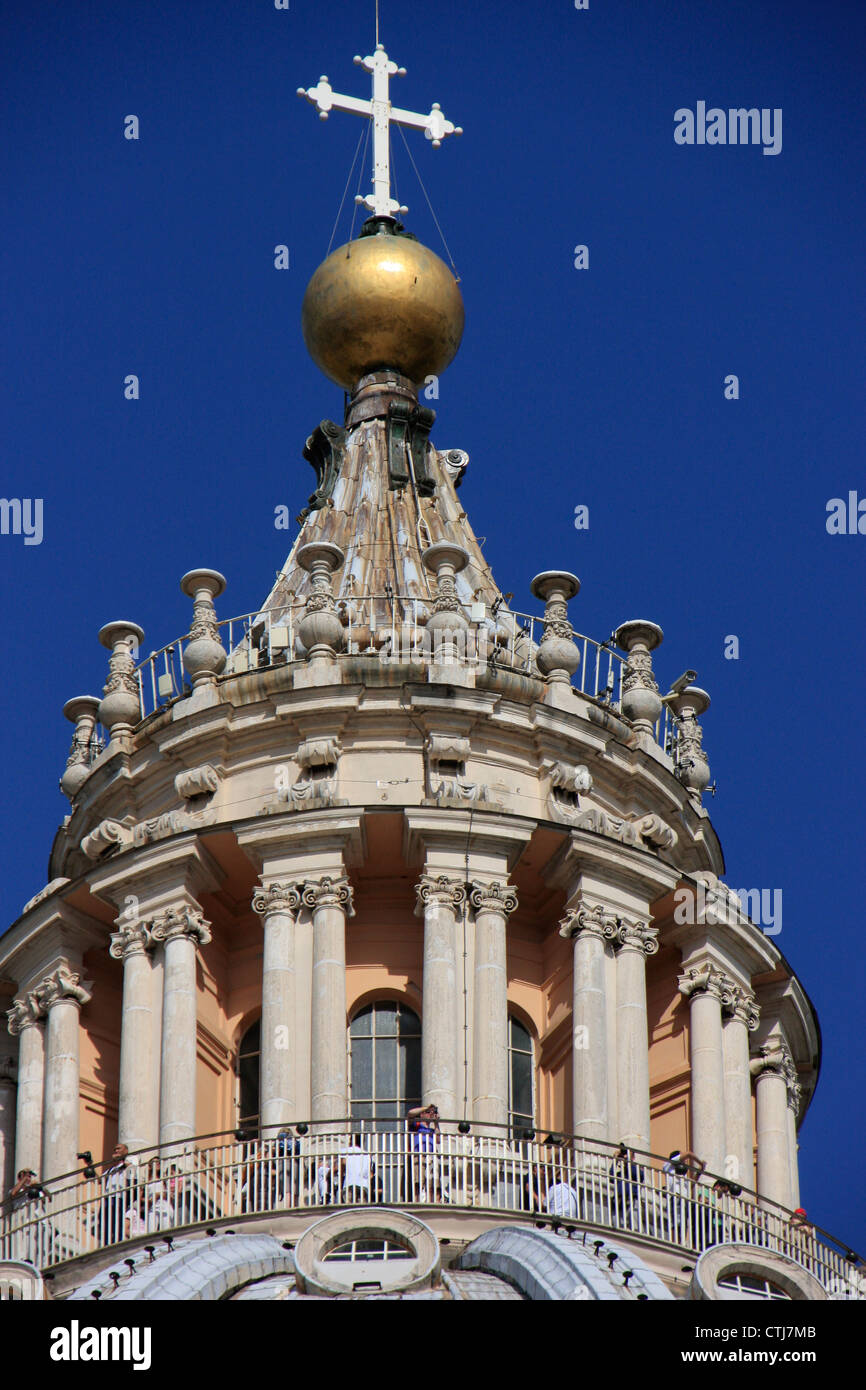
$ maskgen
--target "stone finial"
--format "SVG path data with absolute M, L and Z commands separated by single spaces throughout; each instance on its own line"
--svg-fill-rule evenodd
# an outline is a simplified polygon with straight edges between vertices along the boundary
M 416 915 L 422 915 L 425 907 L 429 905 L 443 906 L 455 909 L 461 906 L 466 898 L 466 887 L 462 880 L 443 875 L 423 874 L 416 886 L 417 901 L 416 908 Z
M 543 620 L 543 637 L 536 652 L 536 665 L 549 682 L 569 684 L 580 663 L 580 653 L 573 639 L 574 631 L 568 619 L 567 602 L 579 592 L 580 580 L 569 572 L 548 571 L 536 575 L 531 582 L 530 589 L 534 596 L 546 602 Z
M 433 658 L 437 664 L 447 664 L 458 660 L 461 640 L 465 644 L 465 634 L 469 625 L 456 592 L 456 575 L 468 566 L 470 556 L 464 548 L 449 541 L 441 541 L 426 548 L 421 556 L 425 568 L 436 577 L 437 596 L 433 604 L 433 610 L 427 622 L 427 631 L 433 634 Z
M 314 911 L 326 907 L 340 907 L 348 917 L 354 915 L 353 890 L 347 878 L 324 876 L 319 880 L 306 883 L 301 894 L 304 905 Z
M 293 884 L 274 882 L 255 889 L 252 900 L 252 907 L 254 912 L 265 919 L 273 913 L 286 913 L 295 914 L 301 905 L 301 894 L 299 888 Z
M 193 618 L 186 646 L 183 651 L 183 666 L 194 688 L 203 685 L 213 685 L 226 664 L 227 654 L 219 638 L 214 599 L 224 592 L 226 585 L 225 577 L 215 570 L 199 569 L 186 573 L 179 582 L 182 592 L 193 599 Z
M 651 734 L 662 710 L 662 703 L 653 672 L 651 652 L 663 641 L 663 631 L 657 624 L 643 620 L 632 620 L 619 626 L 614 635 L 617 645 L 627 653 L 621 706 L 622 712 L 633 724 L 637 731 Z
M 95 754 L 94 734 L 100 702 L 95 696 L 82 696 L 69 699 L 63 707 L 63 715 L 75 725 L 70 751 L 65 770 L 60 780 L 60 788 L 72 802 L 89 775 L 90 769 Z
M 684 690 L 667 699 L 677 719 L 677 736 L 675 748 L 675 774 L 691 795 L 699 800 L 710 781 L 710 768 L 702 746 L 703 733 L 697 718 L 710 707 L 710 696 L 697 686 L 687 686 Z
M 104 689 L 104 696 L 98 707 L 98 721 L 109 730 L 112 739 L 128 734 L 141 717 L 141 700 L 138 679 L 135 672 L 135 655 L 144 636 L 143 630 L 136 624 L 124 621 L 116 621 L 103 626 L 98 635 L 99 640 L 111 653 L 109 660 L 109 677 Z
M 517 909 L 518 897 L 515 889 L 503 881 L 484 882 L 479 880 L 474 880 L 471 885 L 470 898 L 471 904 L 476 913 L 480 911 L 495 912 L 504 915 L 509 915 Z
M 345 563 L 345 554 L 339 546 L 326 542 L 312 542 L 300 547 L 296 555 L 297 563 L 311 575 L 311 593 L 306 605 L 305 614 L 298 625 L 298 634 L 310 660 L 321 659 L 332 661 L 344 642 L 344 629 L 336 612 L 332 586 L 332 575 Z

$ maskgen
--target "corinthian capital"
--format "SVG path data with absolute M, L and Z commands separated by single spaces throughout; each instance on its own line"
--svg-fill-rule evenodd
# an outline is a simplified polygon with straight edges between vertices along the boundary
M 274 882 L 259 888 L 253 893 L 252 906 L 254 913 L 265 918 L 274 913 L 296 913 L 301 904 L 301 893 L 299 887 L 293 884 Z
M 706 994 L 718 999 L 723 1006 L 729 1007 L 732 996 L 737 987 L 735 982 L 722 970 L 709 962 L 686 970 L 678 979 L 679 992 L 689 999 L 698 994 Z
M 471 885 L 470 900 L 475 911 L 491 911 L 509 915 L 517 908 L 518 902 L 516 891 L 504 881 L 495 881 L 490 883 L 474 880 Z
M 130 918 L 122 916 L 116 922 L 117 929 L 110 938 L 109 953 L 114 959 L 127 959 L 132 956 L 145 954 L 153 945 L 151 934 L 148 925 L 134 917 Z
M 443 875 L 435 876 L 424 874 L 416 886 L 417 901 L 416 914 L 423 912 L 424 907 L 431 905 L 458 908 L 466 900 L 466 887 L 462 880 Z
M 758 1028 L 760 1016 L 760 1008 L 752 992 L 734 984 L 724 1010 L 727 1016 L 744 1024 L 750 1032 Z
M 41 981 L 34 993 L 43 1011 L 47 1012 L 55 1005 L 61 1002 L 71 1002 L 80 1007 L 89 1002 L 92 996 L 91 992 L 80 983 L 80 975 L 65 966 L 60 966 Z
M 619 922 L 616 915 L 600 904 L 592 905 L 582 902 L 567 911 L 559 926 L 560 935 L 566 938 L 572 938 L 580 936 L 594 936 L 604 941 L 616 941 Z
M 186 906 L 179 908 L 169 908 L 152 918 L 148 924 L 153 941 L 167 942 L 184 937 L 191 939 L 197 945 L 207 945 L 212 939 L 210 928 L 199 911 Z
M 353 890 L 347 878 L 325 876 L 319 880 L 307 882 L 304 886 L 301 895 L 303 903 L 312 910 L 327 907 L 339 907 L 349 916 L 354 915 Z
M 799 1106 L 800 1087 L 797 1079 L 798 1073 L 790 1049 L 784 1040 L 776 1034 L 761 1045 L 756 1056 L 750 1062 L 751 1074 L 757 1079 L 768 1073 L 778 1076 L 785 1081 L 788 1092 L 788 1102 L 796 1110 Z
M 11 1009 L 7 1010 L 8 1030 L 12 1036 L 18 1036 L 25 1028 L 39 1024 L 44 1014 L 34 992 L 15 1000 Z
M 616 934 L 621 949 L 633 949 L 647 956 L 654 954 L 659 950 L 658 937 L 658 928 L 652 926 L 645 921 L 620 918 L 618 922 Z

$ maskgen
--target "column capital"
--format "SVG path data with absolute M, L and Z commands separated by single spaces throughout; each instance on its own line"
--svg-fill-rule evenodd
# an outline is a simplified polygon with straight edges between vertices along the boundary
M 774 1035 L 759 1047 L 757 1055 L 752 1057 L 749 1070 L 756 1081 L 766 1074 L 777 1076 L 785 1082 L 788 1106 L 798 1113 L 802 1089 L 799 1084 L 796 1066 L 787 1043 L 781 1038 Z
M 252 900 L 253 911 L 265 920 L 272 914 L 277 912 L 294 914 L 301 906 L 301 885 L 292 883 L 272 882 L 257 888 L 254 892 Z
M 718 999 L 722 1005 L 729 1007 L 734 991 L 738 988 L 735 981 L 721 969 L 712 963 L 687 968 L 677 981 L 679 992 L 688 999 L 700 994 L 706 994 Z
M 617 924 L 616 936 L 620 950 L 632 949 L 646 956 L 654 955 L 659 949 L 658 936 L 658 928 L 643 920 L 619 918 Z
M 759 1025 L 760 1017 L 760 1007 L 757 1003 L 754 993 L 738 985 L 734 984 L 729 992 L 728 998 L 723 1001 L 723 1011 L 726 1017 L 742 1022 L 750 1032 L 755 1031 Z
M 470 892 L 470 901 L 475 911 L 493 911 L 508 916 L 518 907 L 517 891 L 504 880 L 488 882 L 473 879 Z
M 188 906 L 177 908 L 168 908 L 150 919 L 147 925 L 153 940 L 159 942 L 166 942 L 186 936 L 199 946 L 208 944 L 212 938 L 211 931 L 200 910 L 196 910 Z
M 28 1027 L 39 1025 L 44 1017 L 44 1011 L 34 991 L 14 1000 L 12 1008 L 7 1011 L 8 1031 L 13 1036 L 19 1036 L 24 1029 Z
M 34 992 L 42 1009 L 46 1013 L 59 1002 L 72 1002 L 79 1008 L 89 1002 L 92 997 L 90 990 L 81 983 L 79 974 L 62 965 L 42 979 Z
M 347 877 L 324 876 L 318 880 L 306 882 L 303 887 L 301 897 L 304 905 L 314 911 L 326 907 L 339 907 L 349 916 L 354 916 L 353 890 Z
M 450 877 L 446 874 L 434 875 L 424 873 L 416 885 L 417 902 L 416 915 L 423 912 L 426 905 L 433 905 L 457 908 L 466 901 L 466 885 L 462 880 Z
M 559 926 L 559 934 L 566 938 L 574 938 L 580 936 L 594 936 L 604 941 L 614 942 L 617 938 L 619 920 L 614 913 L 605 908 L 601 903 L 593 906 L 582 902 L 578 906 L 568 909 Z
M 120 916 L 115 923 L 117 929 L 110 937 L 109 954 L 115 959 L 125 960 L 136 955 L 143 955 L 152 949 L 153 943 L 151 932 L 147 924 L 135 917 Z

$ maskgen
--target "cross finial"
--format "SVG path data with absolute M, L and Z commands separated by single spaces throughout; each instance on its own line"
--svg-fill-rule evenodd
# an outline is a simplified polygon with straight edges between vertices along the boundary
M 317 86 L 307 89 L 299 88 L 298 93 L 317 107 L 321 119 L 327 119 L 331 110 L 342 110 L 373 118 L 373 194 L 357 199 L 375 215 L 391 217 L 409 210 L 390 197 L 390 168 L 389 129 L 391 124 L 423 130 L 436 149 L 448 134 L 462 134 L 462 130 L 444 117 L 438 103 L 433 104 L 429 113 L 423 115 L 392 106 L 389 95 L 389 81 L 392 76 L 406 76 L 406 70 L 390 60 L 382 44 L 377 44 L 374 54 L 363 58 L 356 55 L 353 62 L 372 74 L 372 96 L 370 101 L 334 93 L 326 76 L 321 77 Z

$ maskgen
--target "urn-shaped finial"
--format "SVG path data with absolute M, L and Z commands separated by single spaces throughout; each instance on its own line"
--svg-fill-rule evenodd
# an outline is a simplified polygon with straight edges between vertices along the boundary
M 299 548 L 296 555 L 297 563 L 311 575 L 311 592 L 306 605 L 305 615 L 298 624 L 298 633 L 310 660 L 317 658 L 332 659 L 344 643 L 344 629 L 335 608 L 335 602 L 332 590 L 332 575 L 345 563 L 345 554 L 339 546 L 328 542 L 311 542 Z
M 70 751 L 65 770 L 60 780 L 60 789 L 72 801 L 89 775 L 93 754 L 93 736 L 100 704 L 100 700 L 92 695 L 71 698 L 63 707 L 63 715 L 75 725 Z
M 445 664 L 457 660 L 459 645 L 464 639 L 469 625 L 457 594 L 456 575 L 465 569 L 471 557 L 463 547 L 449 541 L 440 541 L 426 548 L 421 556 L 424 566 L 436 579 L 437 595 L 433 603 L 433 610 L 426 624 L 427 630 L 432 635 L 434 661 Z
M 536 665 L 551 683 L 569 683 L 580 664 L 580 653 L 573 639 L 573 628 L 568 618 L 567 604 L 580 590 L 580 580 L 570 572 L 548 571 L 536 575 L 531 582 L 530 589 L 534 596 L 544 601 L 543 636 L 536 652 Z
M 622 688 L 622 712 L 633 723 L 636 730 L 651 734 L 662 710 L 662 702 L 654 676 L 651 654 L 663 641 L 663 631 L 657 624 L 644 620 L 632 620 L 619 626 L 614 635 L 617 645 L 628 654 Z
M 220 640 L 214 601 L 225 590 L 226 580 L 220 572 L 208 569 L 197 569 L 184 574 L 180 582 L 181 591 L 193 599 L 193 618 L 186 647 L 183 652 L 183 666 L 194 687 L 214 683 L 226 664 L 227 654 Z
M 677 717 L 677 735 L 675 749 L 675 774 L 692 796 L 699 798 L 710 782 L 710 768 L 702 746 L 703 733 L 697 719 L 709 708 L 711 702 L 708 693 L 696 686 L 688 686 L 680 692 L 668 698 L 668 702 Z
M 129 731 L 141 716 L 141 700 L 138 682 L 135 672 L 135 658 L 145 633 L 138 625 L 127 621 L 115 621 L 104 626 L 98 634 L 100 642 L 111 652 L 109 660 L 109 677 L 104 689 L 104 696 L 98 707 L 98 721 L 109 730 L 112 739 Z

